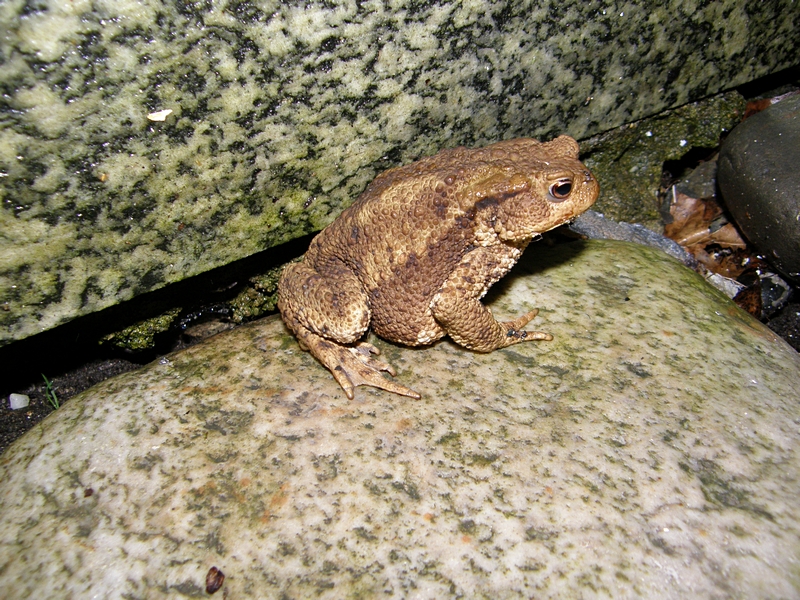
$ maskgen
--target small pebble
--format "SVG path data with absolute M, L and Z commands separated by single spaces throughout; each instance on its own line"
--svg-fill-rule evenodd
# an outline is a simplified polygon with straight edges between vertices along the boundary
M 29 396 L 22 394 L 13 393 L 9 395 L 9 406 L 11 410 L 15 410 L 27 407 L 30 402 Z

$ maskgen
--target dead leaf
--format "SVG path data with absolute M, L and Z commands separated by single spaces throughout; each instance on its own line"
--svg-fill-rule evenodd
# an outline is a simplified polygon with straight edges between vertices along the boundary
M 733 299 L 736 304 L 741 308 L 757 318 L 761 319 L 763 307 L 762 300 L 762 291 L 760 281 L 757 281 L 756 283 L 741 290 Z
M 665 226 L 665 235 L 678 243 L 694 256 L 701 264 L 711 271 L 727 277 L 736 277 L 743 271 L 747 262 L 746 243 L 732 224 L 726 222 L 722 208 L 713 198 L 698 199 L 679 192 L 673 187 L 670 211 L 673 221 Z

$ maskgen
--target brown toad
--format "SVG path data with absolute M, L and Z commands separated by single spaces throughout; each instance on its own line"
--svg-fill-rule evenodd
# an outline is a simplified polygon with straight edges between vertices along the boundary
M 522 329 L 539 312 L 535 309 L 511 322 L 498 322 L 480 300 L 492 285 L 509 271 L 533 238 L 581 214 L 594 203 L 599 191 L 598 183 L 578 159 L 578 143 L 566 135 L 545 144 L 531 139 L 508 140 L 477 149 L 449 149 L 406 166 L 390 169 L 379 175 L 349 208 L 313 240 L 302 262 L 288 265 L 280 278 L 278 306 L 283 318 L 301 344 L 331 371 L 350 399 L 356 386 L 367 385 L 418 399 L 417 393 L 381 375 L 381 370 L 396 375 L 391 366 L 370 356 L 379 350 L 361 339 L 370 326 L 379 337 L 410 346 L 427 345 L 447 335 L 466 348 L 484 353 L 527 340 L 552 340 L 552 335 Z

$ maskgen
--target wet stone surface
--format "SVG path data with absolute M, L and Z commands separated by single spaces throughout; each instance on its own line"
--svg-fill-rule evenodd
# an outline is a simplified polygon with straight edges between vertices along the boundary
M 459 597 L 795 597 L 799 590 L 796 574 L 800 533 L 797 523 L 800 361 L 796 352 L 687 269 L 657 251 L 619 242 L 586 242 L 550 248 L 531 246 L 517 269 L 489 295 L 494 312 L 504 320 L 539 306 L 535 327 L 555 334 L 553 342 L 524 344 L 487 354 L 470 353 L 448 342 L 419 350 L 377 342 L 403 382 L 424 394 L 418 401 L 360 387 L 349 402 L 326 370 L 300 349 L 279 320 L 270 318 L 219 335 L 140 369 L 105 381 L 72 400 L 24 436 L 0 457 L 0 585 L 5 597 L 189 597 L 202 594 L 213 567 L 225 574 L 218 594 L 335 598 L 361 596 L 440 598 Z

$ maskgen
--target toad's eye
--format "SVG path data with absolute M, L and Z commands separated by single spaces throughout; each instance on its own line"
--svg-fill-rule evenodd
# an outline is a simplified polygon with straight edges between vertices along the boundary
M 552 198 L 556 201 L 561 201 L 566 199 L 570 194 L 572 190 L 572 180 L 567 178 L 562 178 L 550 186 L 549 191 Z

